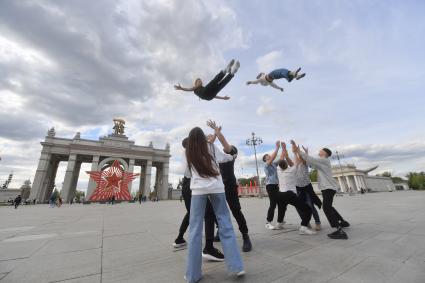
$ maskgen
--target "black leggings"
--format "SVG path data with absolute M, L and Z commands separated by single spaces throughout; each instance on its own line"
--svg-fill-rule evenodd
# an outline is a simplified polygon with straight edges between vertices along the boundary
M 323 204 L 323 210 L 331 226 L 332 227 L 336 228 L 340 226 L 339 222 L 344 220 L 342 217 L 333 206 L 333 199 L 336 192 L 335 190 L 329 189 L 325 189 L 327 190 L 322 190 Z
M 234 76 L 235 75 L 230 74 L 226 74 L 222 71 L 219 73 L 205 86 L 204 91 L 207 97 L 215 97 L 230 81 Z
M 308 194 L 314 205 L 315 205 L 320 208 L 321 208 L 322 204 L 322 202 L 319 197 L 318 197 L 314 191 L 312 184 L 310 183 L 309 185 L 302 187 L 298 187 L 297 185 L 297 191 L 301 200 L 306 201 L 306 195 L 304 194 Z
M 297 210 L 302 220 L 301 223 L 302 226 L 308 226 L 309 223 L 311 218 L 312 214 L 310 207 L 303 201 L 299 198 L 298 198 L 297 194 L 291 191 L 286 191 L 288 192 L 278 192 L 278 199 L 279 203 L 282 203 L 282 205 L 289 204 L 293 205 Z
M 182 194 L 185 205 L 187 211 L 183 219 L 180 227 L 179 232 L 178 238 L 183 238 L 184 235 L 189 225 L 190 214 L 191 198 L 192 195 L 190 187 L 190 179 L 186 178 L 183 179 Z M 214 211 L 211 204 L 209 200 L 207 200 L 205 215 L 204 222 L 205 220 L 205 247 L 212 247 L 214 238 L 214 230 L 215 216 Z
M 277 205 L 278 208 L 278 217 L 277 221 L 280 223 L 284 222 L 283 221 L 286 209 L 283 202 L 279 202 L 279 186 L 276 184 L 268 184 L 270 185 L 266 185 L 266 190 L 268 194 L 269 200 L 270 201 L 269 208 L 267 214 L 267 222 L 272 222 L 274 217 L 274 212 Z

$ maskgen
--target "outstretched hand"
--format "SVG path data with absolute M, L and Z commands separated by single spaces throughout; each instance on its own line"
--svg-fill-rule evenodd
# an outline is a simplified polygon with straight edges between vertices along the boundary
M 249 85 L 253 82 L 250 81 L 247 81 L 246 84 Z
M 280 91 L 283 92 L 285 90 L 282 88 L 280 88 Z
M 177 90 L 182 90 L 182 88 L 180 84 L 176 84 L 175 86 L 174 84 L 174 88 Z
M 282 141 L 281 142 L 281 146 L 284 151 L 288 150 L 287 149 L 286 147 L 286 143 Z
M 231 98 L 229 96 L 225 96 L 224 95 L 223 100 L 229 100 Z
M 292 147 L 292 151 L 295 153 L 299 153 L 300 151 L 299 147 L 297 146 L 294 140 L 291 140 Z
M 279 149 L 280 147 L 280 141 L 276 141 L 276 149 Z
M 216 134 L 220 132 L 221 132 L 222 127 L 221 126 L 217 126 L 216 122 L 212 120 L 208 120 L 207 122 L 207 126 L 208 126 L 214 130 Z
M 303 149 L 306 154 L 308 154 L 308 147 L 306 147 L 302 146 Z

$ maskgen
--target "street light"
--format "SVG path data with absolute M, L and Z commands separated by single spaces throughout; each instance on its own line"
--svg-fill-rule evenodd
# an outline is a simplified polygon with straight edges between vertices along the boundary
M 337 151 L 335 151 L 335 155 L 337 156 L 333 156 L 332 159 L 337 160 L 339 165 L 340 170 L 343 182 L 344 184 L 345 182 L 345 177 L 343 172 L 341 163 L 340 159 L 345 157 Z M 349 188 L 349 184 L 346 184 L 347 188 L 348 190 Z M 349 193 L 351 194 L 351 190 Z M 341 189 L 342 191 L 342 188 Z
M 246 140 L 246 144 L 249 146 L 253 146 L 254 150 L 256 167 L 257 178 L 260 189 L 260 198 L 261 196 L 261 181 L 259 176 L 258 163 L 257 157 L 256 146 L 258 146 L 263 143 L 262 139 L 260 137 L 256 137 L 254 132 L 251 133 L 252 137 Z

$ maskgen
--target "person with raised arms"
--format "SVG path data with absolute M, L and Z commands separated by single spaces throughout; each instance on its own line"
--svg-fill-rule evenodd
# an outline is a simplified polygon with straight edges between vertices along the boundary
M 278 161 L 275 162 L 280 146 L 280 141 L 276 141 L 276 146 L 274 152 L 271 154 L 265 154 L 262 159 L 265 164 L 264 168 L 266 185 L 266 190 L 268 195 L 269 201 L 269 206 L 266 219 L 267 221 L 265 227 L 271 230 L 276 230 L 283 229 L 283 222 L 286 209 L 283 204 L 283 203 L 278 201 L 279 186 L 279 182 L 277 172 Z M 278 208 L 278 213 L 277 224 L 274 226 L 272 223 L 274 216 L 274 212 L 277 206 Z
M 320 217 L 314 205 L 317 205 L 320 210 L 322 202 L 319 198 L 314 191 L 310 178 L 307 164 L 305 160 L 298 154 L 294 148 L 295 142 L 291 140 L 292 147 L 295 157 L 295 165 L 296 185 L 297 193 L 300 199 L 308 204 L 312 211 L 312 214 L 315 221 L 315 225 L 314 230 L 319 231 L 321 230 L 321 224 Z M 308 148 L 303 147 L 304 152 L 308 155 Z
M 342 229 L 351 226 L 338 212 L 333 206 L 333 199 L 339 187 L 335 179 L 333 178 L 331 164 L 329 158 L 332 154 L 331 150 L 327 148 L 324 148 L 319 151 L 319 157 L 317 158 L 313 157 L 306 153 L 301 151 L 294 141 L 293 146 L 294 151 L 302 157 L 307 163 L 307 165 L 317 170 L 318 174 L 318 186 L 322 193 L 323 201 L 323 210 L 332 228 L 337 228 L 337 230 L 332 233 L 328 234 L 328 237 L 334 239 L 348 239 L 347 233 Z
M 233 145 L 229 144 L 224 136 L 221 131 L 223 127 L 217 126 L 215 122 L 209 119 L 206 124 L 214 130 L 214 136 L 217 137 L 223 147 L 223 151 L 227 154 L 233 155 L 234 159 L 230 161 L 221 163 L 219 165 L 224 185 L 225 194 L 227 202 L 232 213 L 237 223 L 238 223 L 239 229 L 242 235 L 243 242 L 242 251 L 244 252 L 248 252 L 252 250 L 252 244 L 249 237 L 248 233 L 248 229 L 247 225 L 246 220 L 241 210 L 238 192 L 238 183 L 235 175 L 234 168 L 235 161 L 237 157 L 238 152 L 237 148 Z M 219 233 L 217 232 L 218 238 L 216 235 L 216 239 L 219 240 Z
M 228 271 L 233 274 L 239 277 L 245 275 L 244 266 L 237 244 L 235 235 L 225 197 L 223 180 L 220 174 L 219 163 L 227 162 L 233 160 L 233 156 L 224 153 L 215 145 L 207 142 L 207 138 L 201 128 L 195 127 L 190 131 L 183 161 L 186 168 L 190 171 L 191 179 L 190 185 L 192 192 L 189 226 L 189 240 L 187 264 L 185 277 L 188 283 L 198 282 L 202 277 L 202 255 L 201 251 L 202 243 L 202 231 L 203 221 L 207 199 L 209 199 L 211 203 L 218 222 L 219 232 Z
M 202 255 L 203 258 L 212 261 L 224 261 L 224 256 L 220 250 L 214 247 L 214 236 L 215 216 L 211 204 L 209 200 L 207 200 L 205 215 L 204 219 L 205 223 L 205 246 Z M 191 178 L 191 174 L 188 168 L 186 168 L 182 182 L 182 195 L 185 205 L 186 209 L 186 213 L 183 219 L 179 229 L 179 233 L 173 244 L 174 249 L 179 249 L 184 248 L 187 244 L 184 238 L 184 235 L 189 225 L 190 211 L 191 201 L 192 195 L 190 187 Z M 182 142 L 183 149 L 186 149 L 187 143 L 187 137 Z M 209 137 L 208 142 L 212 142 L 212 137 Z
M 311 218 L 311 210 L 309 206 L 303 201 L 298 197 L 296 187 L 296 168 L 293 161 L 289 156 L 285 143 L 281 141 L 281 147 L 282 151 L 278 164 L 277 172 L 279 181 L 279 186 L 278 201 L 286 206 L 290 204 L 296 208 L 298 213 L 301 218 L 301 225 L 298 232 L 302 235 L 312 235 L 317 234 L 308 228 L 309 223 Z

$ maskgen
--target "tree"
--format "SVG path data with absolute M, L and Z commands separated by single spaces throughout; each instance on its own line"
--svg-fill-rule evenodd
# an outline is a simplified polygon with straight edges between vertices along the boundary
M 311 182 L 317 182 L 317 171 L 318 170 L 314 169 L 310 171 L 310 174 L 309 172 Z
M 76 202 L 78 203 L 81 202 L 81 198 L 84 198 L 85 197 L 85 193 L 86 192 L 82 191 L 77 190 L 75 193 Z
M 377 176 L 386 177 L 392 177 L 392 176 L 391 172 L 386 171 L 380 174 L 375 175 Z
M 420 173 L 415 172 L 411 172 L 406 176 L 408 179 L 408 183 L 409 187 L 415 190 L 425 190 L 425 172 L 418 172 Z
M 391 173 L 392 172 L 385 171 L 387 172 L 380 173 L 382 174 L 378 174 L 375 176 L 387 177 L 391 178 L 394 184 L 395 183 L 400 183 L 406 180 L 403 179 L 403 178 L 395 176 L 393 177 Z

